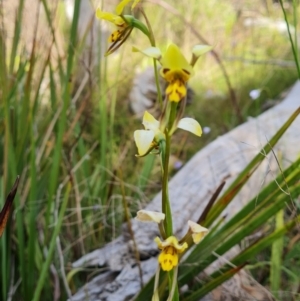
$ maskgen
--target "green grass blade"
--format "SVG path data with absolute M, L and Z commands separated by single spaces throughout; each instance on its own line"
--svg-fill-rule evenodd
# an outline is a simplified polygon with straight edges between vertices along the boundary
M 15 64 L 15 60 L 17 52 L 17 48 L 18 48 L 20 42 L 20 38 L 22 26 L 22 20 L 24 5 L 24 0 L 19 0 L 18 10 L 17 12 L 15 24 L 15 29 L 14 31 L 12 48 L 10 58 L 9 73 L 12 75 Z
M 205 285 L 199 289 L 195 291 L 190 295 L 182 300 L 187 301 L 197 301 L 199 300 L 206 295 L 211 291 L 229 279 L 241 270 L 244 266 L 245 265 L 243 265 L 233 268 L 232 268 L 228 271 L 227 271 L 218 277 L 213 279 Z
M 270 285 L 271 291 L 277 299 L 278 298 L 279 298 L 278 292 L 280 291 L 281 277 L 282 255 L 283 254 L 284 242 L 283 237 L 279 237 L 272 245 L 271 256 L 270 278 Z M 284 225 L 284 210 L 280 210 L 276 215 L 275 218 L 276 228 L 277 230 L 283 227 Z
M 184 262 L 188 264 L 180 267 L 179 280 L 181 284 L 184 284 L 191 280 L 192 276 L 205 268 L 217 258 L 211 253 L 214 249 L 217 254 L 222 255 L 235 245 L 241 241 L 255 230 L 261 226 L 271 217 L 286 206 L 286 202 L 290 202 L 290 197 L 283 194 L 275 200 L 267 207 L 262 209 L 258 209 L 256 215 L 250 219 L 247 217 L 232 227 L 224 231 L 220 230 L 212 237 L 205 238 L 195 248 Z M 290 191 L 292 198 L 300 194 L 300 187 L 297 187 Z M 201 262 L 197 261 L 201 258 Z
M 300 112 L 300 106 L 289 118 L 276 133 L 271 139 L 253 159 L 239 175 L 222 196 L 215 204 L 212 209 L 209 213 L 205 221 L 205 225 L 207 226 L 211 225 L 214 221 L 228 205 L 240 190 L 247 181 L 250 176 L 258 166 L 265 158 L 265 157 L 272 149 L 285 132 L 297 117 Z
M 224 279 L 223 277 L 232 271 L 232 266 L 243 267 L 247 261 L 254 257 L 254 256 L 273 243 L 277 240 L 281 238 L 295 226 L 300 220 L 300 216 L 297 216 L 296 218 L 288 223 L 277 229 L 269 235 L 256 242 L 243 251 L 238 255 L 232 259 L 230 264 L 231 265 L 227 264 L 220 269 L 210 275 L 208 278 L 213 279 L 206 284 L 201 287 L 197 291 L 192 293 L 189 297 L 183 300 L 198 300 L 209 292 L 214 288 L 221 284 L 225 281 L 231 277 Z M 213 286 L 214 285 L 210 284 L 215 282 L 218 281 L 217 285 Z M 197 295 L 198 299 L 194 299 Z
M 262 208 L 266 206 L 282 193 L 281 187 L 285 187 L 285 185 L 292 186 L 298 181 L 300 174 L 300 158 L 288 167 L 283 173 L 283 177 L 280 173 L 275 180 L 271 182 L 256 196 L 250 201 L 233 217 L 228 221 L 222 229 L 224 231 L 229 228 L 233 226 L 241 220 L 247 217 L 249 218 L 251 213 L 253 214 Z
M 148 156 L 144 158 L 146 159 L 144 160 L 142 169 L 141 174 L 138 180 L 138 186 L 141 191 L 144 189 L 148 181 L 152 170 L 155 162 L 155 157 L 153 154 L 152 156 Z
M 232 264 L 237 265 L 247 261 L 267 247 L 287 233 L 292 229 L 296 226 L 295 225 L 299 223 L 300 219 L 300 215 L 299 214 L 296 218 L 291 221 L 287 223 L 282 227 L 279 228 L 274 231 L 269 235 L 263 238 L 257 242 L 253 244 L 243 251 L 232 260 Z
M 57 221 L 51 238 L 49 247 L 46 260 L 43 264 L 42 268 L 36 287 L 32 301 L 39 301 L 42 291 L 44 285 L 46 280 L 48 271 L 53 257 L 54 250 L 56 243 L 56 239 L 60 232 L 63 220 L 67 206 L 68 203 L 71 186 L 72 185 L 68 184 L 61 207 L 59 213 Z
M 8 79 L 8 72 L 6 64 L 6 54 L 5 35 L 3 29 L 0 27 L 0 85 L 2 92 L 3 105 L 1 114 L 4 122 L 3 147 L 3 167 L 2 165 L 3 173 L 3 191 L 9 190 L 17 175 L 17 172 L 15 150 L 13 142 L 16 137 L 13 136 L 12 127 L 11 108 L 9 100 Z M 20 262 L 20 273 L 23 280 L 21 286 L 22 291 L 25 297 L 26 295 L 26 275 L 24 247 L 23 218 L 21 210 L 17 210 L 16 215 L 16 222 L 18 242 L 18 251 Z M 7 256 L 1 258 L 6 261 L 2 262 L 3 266 L 2 271 L 2 277 L 6 277 L 6 284 L 9 278 L 10 260 L 10 252 L 7 252 Z M 14 203 L 16 208 L 20 207 L 20 197 L 17 195 Z M 5 286 L 3 289 L 2 295 L 7 299 L 7 287 Z M 6 239 L 10 239 L 10 231 Z M 9 247 L 9 244 L 5 243 L 5 248 Z
M 46 230 L 48 227 L 50 222 L 51 204 L 53 204 L 53 198 L 55 191 L 57 187 L 59 169 L 61 161 L 62 144 L 64 132 L 65 132 L 67 115 L 67 110 L 69 106 L 71 94 L 70 89 L 70 82 L 71 74 L 73 67 L 73 63 L 76 44 L 78 19 L 79 19 L 80 0 L 75 1 L 73 20 L 70 35 L 70 40 L 68 49 L 67 60 L 67 70 L 66 75 L 64 79 L 63 85 L 64 89 L 63 96 L 63 106 L 58 125 L 58 130 L 56 142 L 56 147 L 54 148 L 53 161 L 50 177 L 49 188 L 49 196 L 47 205 L 46 216 Z
M 28 274 L 27 280 L 28 286 L 27 301 L 32 299 L 35 287 L 35 283 L 36 279 L 34 271 L 35 269 L 35 248 L 37 239 L 36 222 L 36 217 L 39 211 L 38 205 L 34 203 L 37 199 L 37 189 L 38 185 L 37 181 L 36 158 L 36 151 L 35 138 L 34 133 L 33 126 L 31 126 L 31 130 L 30 137 L 31 135 L 30 164 L 30 184 L 29 207 L 30 207 L 29 222 L 28 237 L 29 235 L 28 248 L 28 255 L 27 270 L 33 272 Z
M 296 48 L 297 44 L 297 38 L 295 38 L 295 42 L 294 43 L 293 38 L 291 32 L 290 26 L 289 24 L 287 15 L 286 10 L 284 7 L 283 0 L 278 1 L 280 2 L 281 7 L 284 17 L 288 32 L 288 34 L 294 58 L 295 61 L 298 74 L 298 78 L 300 79 L 300 66 L 298 57 L 298 49 Z M 295 0 L 293 0 L 294 16 L 295 16 L 294 21 L 296 23 L 295 30 L 295 37 L 297 34 L 297 11 L 295 3 Z

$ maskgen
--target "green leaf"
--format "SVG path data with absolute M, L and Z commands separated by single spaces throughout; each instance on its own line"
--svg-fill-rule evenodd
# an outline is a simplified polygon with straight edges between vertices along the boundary
M 204 225 L 207 226 L 211 225 L 215 220 L 221 213 L 229 204 L 248 180 L 260 163 L 264 160 L 266 156 L 272 149 L 285 132 L 290 126 L 300 113 L 300 106 L 282 126 L 275 134 L 271 139 L 260 151 L 251 161 L 233 182 L 220 199 L 217 201 L 208 215 Z

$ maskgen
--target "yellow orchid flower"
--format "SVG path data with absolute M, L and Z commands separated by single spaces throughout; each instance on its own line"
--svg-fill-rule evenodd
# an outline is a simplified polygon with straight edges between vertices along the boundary
M 192 66 L 190 65 L 182 54 L 178 47 L 174 44 L 170 44 L 167 49 L 161 60 L 162 68 L 160 71 L 161 76 L 166 80 L 169 84 L 166 90 L 166 94 L 169 100 L 172 101 L 178 102 L 185 97 L 187 92 L 185 84 L 190 78 L 194 73 Z
M 165 136 L 162 128 L 161 130 L 159 121 L 154 118 L 149 112 L 145 111 L 143 118 L 143 124 L 146 130 L 136 130 L 134 133 L 134 138 L 136 145 L 138 149 L 138 155 L 143 156 L 149 153 L 154 148 L 158 147 L 160 141 L 165 140 Z M 191 118 L 182 118 L 178 123 L 177 127 L 190 132 L 200 137 L 202 134 L 202 130 L 200 124 L 195 120 Z
M 158 244 L 158 248 L 162 250 L 158 258 L 159 264 L 160 262 L 161 268 L 165 271 L 169 271 L 171 270 L 178 265 L 179 257 L 178 259 L 178 254 L 179 254 L 183 252 L 188 248 L 188 244 L 185 242 L 182 244 L 180 244 L 175 236 L 169 236 L 165 241 L 161 241 L 159 237 L 156 237 L 154 241 Z
M 112 43 L 107 52 L 106 55 L 108 55 L 112 53 L 120 47 L 126 40 L 129 36 L 133 28 L 133 27 L 129 25 L 130 24 L 125 21 L 125 16 L 124 19 L 120 16 L 112 13 L 107 12 L 103 12 L 99 7 L 96 12 L 96 17 L 103 20 L 108 21 L 114 24 L 117 28 L 117 30 L 113 31 L 111 35 L 109 37 L 107 42 Z
M 146 26 L 141 22 L 130 15 L 122 15 L 123 9 L 131 0 L 122 0 L 116 8 L 116 14 L 102 11 L 100 8 L 97 8 L 96 13 L 96 17 L 103 20 L 108 21 L 114 24 L 117 28 L 109 37 L 108 41 L 112 44 L 106 53 L 106 56 L 112 53 L 120 47 L 126 40 L 129 36 L 134 27 L 142 31 L 145 35 L 149 36 L 149 32 Z M 135 0 L 132 6 L 132 10 L 135 7 L 140 0 Z
M 160 71 L 161 76 L 166 80 L 169 84 L 166 90 L 166 94 L 169 101 L 178 102 L 185 97 L 187 92 L 186 87 L 187 82 L 194 74 L 193 66 L 194 66 L 199 56 L 211 50 L 213 47 L 206 45 L 195 45 L 192 51 L 193 56 L 190 64 L 183 55 L 180 50 L 175 44 L 171 43 L 167 48 L 166 52 L 162 55 L 159 49 L 154 47 L 149 48 L 144 50 L 140 50 L 134 46 L 132 50 L 135 52 L 140 52 L 150 57 L 157 59 L 161 63 L 162 67 Z
M 146 130 L 136 130 L 134 133 L 134 138 L 136 145 L 138 149 L 138 154 L 139 156 L 143 156 L 150 152 L 153 149 L 157 147 L 160 140 L 164 140 L 165 138 L 164 134 L 160 131 L 159 126 L 160 126 L 159 121 L 154 118 L 151 114 L 146 111 L 145 111 L 142 124 L 144 125 L 145 129 Z

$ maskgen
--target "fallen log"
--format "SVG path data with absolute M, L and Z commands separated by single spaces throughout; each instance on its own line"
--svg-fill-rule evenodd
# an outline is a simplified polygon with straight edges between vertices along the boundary
M 171 180 L 169 185 L 175 232 L 180 238 L 187 230 L 187 221 L 198 219 L 214 191 L 225 178 L 227 182 L 225 186 L 228 186 L 290 116 L 300 105 L 300 82 L 297 82 L 284 100 L 278 105 L 265 112 L 256 118 L 249 118 L 248 121 L 222 136 L 218 138 L 196 154 Z M 130 300 L 140 289 L 139 271 L 131 240 L 127 230 L 127 225 L 124 225 L 122 235 L 102 248 L 89 253 L 73 263 L 73 268 L 92 266 L 106 267 L 107 271 L 96 277 L 86 284 L 72 297 L 72 301 L 83 300 L 94 301 L 98 300 L 117 301 Z M 250 179 L 233 201 L 223 212 L 230 218 L 236 213 L 252 198 L 258 193 L 263 186 L 275 178 L 278 173 L 278 167 L 274 154 L 281 152 L 283 167 L 288 166 L 300 153 L 300 118 L 297 118 L 277 144 L 273 153 L 269 154 Z M 252 278 L 246 271 L 243 270 L 201 300 L 207 301 L 232 300 L 273 300 L 272 295 Z M 140 256 L 143 282 L 145 283 L 154 275 L 157 265 L 156 257 L 158 253 L 157 247 L 153 240 L 158 234 L 157 226 L 150 223 L 142 223 L 132 219 L 132 227 Z M 228 252 L 207 269 L 207 273 L 217 269 L 226 260 L 230 260 L 241 248 L 237 246 Z M 157 211 L 161 211 L 161 194 L 159 193 L 145 209 Z

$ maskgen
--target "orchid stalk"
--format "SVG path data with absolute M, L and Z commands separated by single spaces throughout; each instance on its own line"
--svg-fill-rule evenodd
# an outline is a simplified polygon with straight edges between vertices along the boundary
M 198 243 L 208 231 L 207 229 L 194 222 L 189 221 L 190 232 L 179 243 L 176 237 L 173 233 L 173 224 L 171 207 L 169 198 L 168 177 L 169 160 L 171 151 L 171 137 L 178 128 L 188 131 L 199 137 L 203 134 L 200 124 L 195 120 L 191 118 L 183 118 L 187 91 L 186 86 L 187 81 L 193 76 L 194 72 L 193 68 L 199 56 L 211 49 L 211 46 L 201 45 L 195 46 L 193 49 L 191 64 L 187 61 L 179 49 L 175 44 L 170 44 L 164 54 L 157 48 L 152 46 L 144 50 L 134 47 L 133 51 L 142 53 L 158 61 L 161 65 L 160 75 L 165 79 L 168 84 L 165 94 L 164 108 L 158 121 L 149 112 L 145 112 L 143 119 L 144 130 L 138 130 L 134 132 L 134 139 L 137 146 L 139 158 L 151 154 L 160 154 L 162 178 L 162 212 L 165 218 L 159 222 L 159 227 L 162 237 L 166 240 L 162 241 L 157 237 L 155 240 L 162 251 L 158 259 L 161 269 L 165 271 L 169 274 L 169 293 L 168 301 L 174 300 L 178 300 L 178 295 L 177 278 L 179 258 L 178 254 L 183 253 L 189 247 L 187 243 L 184 239 L 191 235 L 194 243 Z M 155 288 L 153 297 L 154 301 L 158 299 L 158 295 L 157 288 Z
M 122 15 L 124 7 L 133 1 L 127 0 L 122 0 L 115 10 L 116 14 L 101 11 L 99 7 L 96 12 L 97 17 L 113 23 L 117 28 L 108 39 L 111 44 L 106 54 L 110 54 L 119 48 L 127 39 L 134 28 L 138 29 L 148 37 L 151 46 L 143 51 L 133 46 L 133 52 L 139 52 L 153 59 L 154 63 L 154 71 L 159 101 L 162 111 L 158 119 L 145 110 L 142 123 L 145 128 L 134 131 L 134 140 L 137 147 L 137 157 L 142 157 L 150 155 L 159 155 L 161 164 L 162 186 L 162 201 L 161 212 L 153 212 L 141 209 L 137 214 L 137 219 L 146 222 L 154 222 L 158 224 L 161 238 L 154 238 L 161 253 L 158 257 L 159 270 L 157 271 L 152 300 L 159 301 L 158 280 L 160 268 L 168 274 L 169 284 L 169 294 L 168 301 L 179 300 L 177 280 L 179 259 L 189 247 L 188 241 L 197 244 L 209 230 L 192 221 L 188 221 L 189 231 L 180 241 L 173 232 L 173 221 L 168 187 L 169 173 L 169 160 L 171 152 L 171 139 L 177 129 L 182 129 L 190 132 L 199 137 L 203 134 L 200 124 L 194 119 L 187 117 L 183 119 L 187 92 L 187 83 L 194 74 L 194 67 L 200 55 L 210 51 L 212 47 L 205 45 L 198 45 L 193 48 L 190 63 L 184 56 L 177 45 L 170 43 L 164 54 L 156 45 L 155 38 L 149 20 L 141 7 L 140 10 L 146 21 L 146 25 L 131 15 Z M 159 82 L 159 74 L 166 82 L 165 99 L 163 103 Z M 135 0 L 131 8 L 132 11 L 140 1 Z M 161 67 L 159 73 L 157 67 L 158 63 Z

